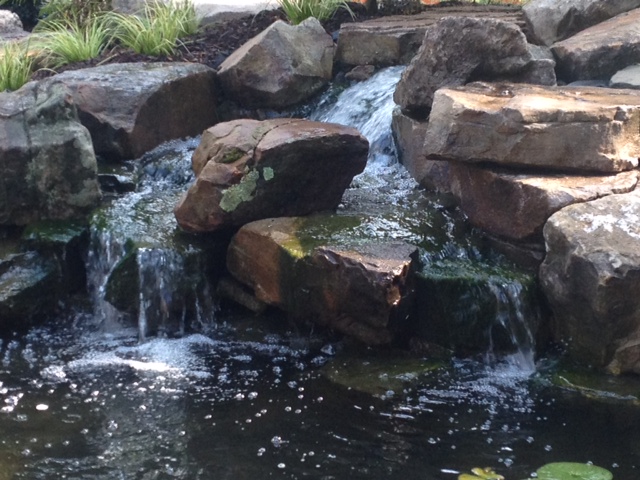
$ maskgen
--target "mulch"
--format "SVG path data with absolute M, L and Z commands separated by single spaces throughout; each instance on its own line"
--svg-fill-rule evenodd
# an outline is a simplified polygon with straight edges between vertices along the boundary
M 55 71 L 43 70 L 37 71 L 33 79 L 41 79 L 65 71 L 91 67 L 111 63 L 154 62 L 185 62 L 200 63 L 215 69 L 236 49 L 261 32 L 277 20 L 287 20 L 281 9 L 263 11 L 255 15 L 209 25 L 193 36 L 187 37 L 172 56 L 152 56 L 136 54 L 130 50 L 117 46 L 106 50 L 97 58 L 60 67 Z M 349 3 L 353 16 L 345 9 L 339 9 L 333 17 L 323 23 L 324 29 L 336 39 L 341 24 L 349 22 L 358 22 L 394 14 L 414 14 L 434 7 L 416 7 L 420 3 L 410 0 L 395 2 L 396 8 L 370 12 L 360 3 Z M 440 3 L 440 6 L 463 5 L 473 9 L 475 5 L 454 0 Z

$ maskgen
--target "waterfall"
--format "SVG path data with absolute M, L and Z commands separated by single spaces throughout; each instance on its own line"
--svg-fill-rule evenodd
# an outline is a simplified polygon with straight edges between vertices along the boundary
M 88 257 L 88 282 L 95 308 L 94 317 L 106 331 L 121 328 L 122 324 L 130 323 L 138 328 L 140 341 L 144 341 L 149 334 L 166 335 L 182 335 L 185 330 L 188 316 L 191 324 L 200 327 L 212 324 L 213 308 L 206 273 L 207 257 L 196 241 L 178 230 L 172 213 L 179 196 L 193 179 L 190 163 L 191 154 L 198 144 L 196 139 L 169 142 L 144 155 L 138 162 L 138 185 L 136 191 L 114 199 L 98 211 L 92 218 L 90 249 Z
M 524 284 L 532 278 L 509 274 L 509 268 L 501 264 L 495 268 L 495 254 L 485 255 L 468 227 L 460 227 L 460 222 L 446 215 L 442 206 L 425 200 L 429 194 L 421 194 L 422 200 L 416 200 L 417 183 L 398 162 L 391 130 L 392 114 L 396 106 L 393 100 L 393 93 L 404 67 L 392 67 L 382 70 L 368 80 L 353 85 L 343 91 L 334 102 L 322 101 L 309 118 L 315 120 L 342 124 L 358 129 L 370 142 L 370 155 L 365 171 L 354 179 L 350 189 L 345 194 L 345 200 L 356 196 L 355 206 L 350 204 L 346 209 L 362 210 L 362 204 L 368 202 L 374 206 L 377 219 L 371 220 L 368 226 L 373 236 L 403 239 L 422 248 L 422 270 L 420 274 L 436 297 L 447 291 L 448 300 L 437 307 L 430 303 L 424 310 L 433 311 L 441 307 L 441 329 L 449 331 L 449 335 L 436 338 L 443 343 L 456 343 L 454 329 L 469 329 L 470 324 L 477 326 L 479 330 L 470 330 L 466 335 L 474 341 L 485 337 L 485 360 L 490 364 L 507 362 L 522 373 L 529 374 L 534 371 L 535 342 L 531 327 L 538 322 L 538 313 L 531 305 L 529 290 Z M 425 323 L 434 323 L 433 318 L 425 318 Z M 461 341 L 467 348 L 470 344 L 466 339 Z

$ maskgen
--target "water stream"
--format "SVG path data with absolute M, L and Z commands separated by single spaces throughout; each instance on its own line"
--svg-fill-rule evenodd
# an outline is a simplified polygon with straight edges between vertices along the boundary
M 497 312 L 483 330 L 487 335 L 485 353 L 472 359 L 430 360 L 395 352 L 359 350 L 320 333 L 297 331 L 276 313 L 258 317 L 230 307 L 217 308 L 211 300 L 211 276 L 202 271 L 216 259 L 198 260 L 203 244 L 178 232 L 170 213 L 176 198 L 189 182 L 188 156 L 198 141 L 171 142 L 142 159 L 137 192 L 116 198 L 95 217 L 88 277 L 94 301 L 22 336 L 0 341 L 0 479 L 260 479 L 267 478 L 456 480 L 458 473 L 479 466 L 491 466 L 511 480 L 527 479 L 537 468 L 551 461 L 593 462 L 613 471 L 615 480 L 636 480 L 640 475 L 640 382 L 635 379 L 609 379 L 590 390 L 567 388 L 571 379 L 545 358 L 534 362 L 534 341 L 528 326 L 536 313 L 518 276 L 504 274 L 499 260 L 485 251 L 455 210 L 421 191 L 396 162 L 389 131 L 390 93 L 400 69 L 390 69 L 344 93 L 335 106 L 322 105 L 314 118 L 354 124 L 370 138 L 374 157 L 346 195 L 338 214 L 365 217 L 358 227 L 374 237 L 406 240 L 422 247 L 423 282 L 456 293 L 461 271 L 469 288 L 441 305 L 453 322 L 468 319 L 485 306 Z M 137 268 L 136 283 L 119 290 L 106 284 L 108 273 L 118 268 Z M 493 348 L 501 337 L 512 344 L 511 354 L 501 355 Z M 120 310 L 103 301 L 110 287 L 112 299 L 121 299 Z

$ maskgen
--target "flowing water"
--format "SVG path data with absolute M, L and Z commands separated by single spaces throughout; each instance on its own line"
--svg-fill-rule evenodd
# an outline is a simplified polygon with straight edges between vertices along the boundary
M 203 247 L 193 238 L 179 234 L 171 217 L 171 206 L 190 180 L 185 163 L 196 141 L 172 142 L 143 159 L 138 191 L 116 199 L 95 218 L 88 274 L 93 301 L 46 326 L 31 329 L 27 335 L 0 340 L 0 479 L 258 479 L 267 478 L 456 480 L 458 473 L 479 466 L 491 466 L 511 480 L 527 479 L 538 467 L 553 461 L 593 462 L 612 471 L 616 480 L 640 479 L 640 382 L 635 379 L 592 379 L 589 388 L 569 388 L 574 379 L 547 360 L 533 361 L 534 341 L 529 327 L 536 314 L 527 301 L 525 285 L 502 272 L 453 211 L 436 198 L 424 195 L 396 162 L 389 132 L 390 92 L 401 70 L 391 69 L 343 94 L 336 106 L 321 106 L 316 118 L 354 124 L 369 136 L 374 154 L 364 174 L 355 180 L 339 211 L 342 216 L 357 213 L 365 219 L 357 228 L 375 237 L 401 239 L 420 245 L 425 283 L 463 273 L 472 287 L 445 305 L 453 321 L 468 319 L 479 305 L 490 305 L 496 313 L 487 327 L 487 350 L 477 358 L 438 362 L 390 352 L 357 350 L 318 333 L 297 331 L 276 314 L 259 317 L 228 307 L 216 310 L 211 303 L 211 285 L 202 279 L 202 261 L 194 260 Z M 134 285 L 121 289 L 123 310 L 114 310 L 105 300 L 108 273 L 128 265 L 137 268 Z M 511 355 L 499 355 L 493 345 L 501 336 L 513 345 Z M 482 262 L 493 262 L 482 274 L 477 269 Z

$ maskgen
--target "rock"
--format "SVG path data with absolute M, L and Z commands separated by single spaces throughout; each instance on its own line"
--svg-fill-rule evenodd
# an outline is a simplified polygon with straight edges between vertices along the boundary
M 368 149 L 368 141 L 353 128 L 339 125 L 296 119 L 277 119 L 260 122 L 252 120 L 239 120 L 216 125 L 203 134 L 202 141 L 193 156 L 193 165 L 198 177 L 174 210 L 176 218 L 182 229 L 199 232 L 233 228 L 258 219 L 273 217 L 306 215 L 312 212 L 335 209 L 354 176 L 364 170 Z
M 640 196 L 634 192 L 622 195 L 613 195 L 593 201 L 567 207 L 554 214 L 543 228 L 548 253 L 540 269 L 540 281 L 554 315 L 557 339 L 566 342 L 570 355 L 583 363 L 606 368 L 615 373 L 640 372 L 640 300 L 637 293 L 640 287 Z
M 556 63 L 550 48 L 529 44 L 528 47 L 533 59 L 528 66 L 520 73 L 503 78 L 498 78 L 495 80 L 506 80 L 518 83 L 527 83 L 539 85 L 554 86 L 557 84 L 555 69 Z
M 295 27 L 282 21 L 276 22 L 234 52 L 220 66 L 218 75 L 226 93 L 246 107 L 262 107 L 279 109 L 299 103 L 317 92 L 331 80 L 332 75 L 334 48 L 332 39 L 315 18 L 309 18 Z
M 97 165 L 88 130 L 80 124 L 68 90 L 59 81 L 42 84 L 32 82 L 16 92 L 0 94 L 0 198 L 0 225 L 24 225 L 47 219 L 62 220 L 85 216 L 99 201 L 100 193 L 97 177 Z
M 557 61 L 557 76 L 566 82 L 577 80 L 599 79 L 607 80 L 616 72 L 630 65 L 640 62 L 640 8 L 620 15 L 591 27 L 565 40 L 556 43 L 551 47 Z
M 398 110 L 394 110 L 392 118 L 392 129 L 400 161 L 419 184 L 430 190 L 445 193 L 449 193 L 451 189 L 449 175 L 449 161 L 427 160 L 424 153 L 424 140 L 428 124 L 423 121 L 415 120 Z
M 158 145 L 171 139 L 198 135 L 206 128 L 216 123 L 215 71 L 202 64 L 172 63 L 142 63 L 110 64 L 92 68 L 64 72 L 56 76 L 55 80 L 65 83 L 71 91 L 79 112 L 80 121 L 90 130 L 96 153 L 108 159 L 128 159 L 137 158 Z
M 436 90 L 448 86 L 459 86 L 474 80 L 488 80 L 521 74 L 529 67 L 534 59 L 523 32 L 515 24 L 491 19 L 480 19 L 465 17 L 446 17 L 427 29 L 422 45 L 418 53 L 404 72 L 394 94 L 394 99 L 404 111 L 416 116 L 424 116 L 430 109 Z
M 609 85 L 612 88 L 623 88 L 640 89 L 640 65 L 632 65 L 615 73 L 611 79 Z
M 389 343 L 403 328 L 402 324 L 411 303 L 409 280 L 413 257 L 417 252 L 416 247 L 400 242 L 365 243 L 337 241 L 338 236 L 359 222 L 355 218 L 345 217 L 315 216 L 306 218 L 281 218 L 256 221 L 242 227 L 232 239 L 227 256 L 227 268 L 236 279 L 252 288 L 259 300 L 286 311 L 293 319 L 315 322 L 352 337 L 366 344 L 373 345 Z
M 465 17 L 470 15 L 468 10 L 454 6 L 441 7 L 413 15 L 388 16 L 361 22 L 345 23 L 341 25 L 338 38 L 336 54 L 336 63 L 347 66 L 364 65 L 387 66 L 391 65 L 408 64 L 418 51 L 425 35 L 426 29 L 445 16 L 460 17 Z M 518 10 L 496 6 L 484 7 L 477 5 L 473 13 L 474 18 L 495 18 L 519 24 L 523 23 L 522 16 Z
M 9 40 L 16 40 L 28 36 L 28 32 L 24 30 L 22 22 L 17 14 L 8 10 L 0 10 L 0 44 Z
M 42 321 L 54 312 L 58 304 L 61 281 L 54 261 L 39 255 L 35 252 L 11 254 L 0 259 L 0 331 L 5 335 L 15 330 L 25 330 L 39 320 Z
M 436 93 L 425 140 L 425 152 L 427 158 L 474 162 L 488 162 L 511 166 L 521 166 L 567 171 L 611 173 L 637 168 L 640 151 L 640 139 L 637 134 L 640 120 L 640 96 L 636 91 L 592 88 L 555 88 L 518 84 L 491 84 L 477 83 L 463 87 L 441 89 Z
M 375 66 L 371 65 L 358 65 L 345 74 L 345 78 L 350 81 L 359 81 L 357 82 L 365 81 L 372 77 L 375 72 Z
M 534 275 L 522 272 L 509 266 L 498 267 L 470 260 L 444 259 L 425 266 L 416 276 L 415 286 L 416 294 L 416 317 L 415 322 L 419 338 L 448 348 L 459 354 L 480 353 L 513 353 L 521 349 L 530 356 L 529 362 L 533 363 L 534 342 L 541 324 L 541 316 L 538 310 L 538 290 Z M 533 369 L 534 365 L 522 364 L 523 368 Z
M 563 40 L 583 30 L 627 11 L 640 7 L 640 0 L 533 0 L 525 4 L 522 9 L 526 21 L 529 28 L 529 36 L 535 43 L 550 46 L 557 41 Z
M 542 241 L 542 228 L 549 217 L 557 211 L 571 204 L 593 200 L 611 194 L 627 193 L 633 190 L 638 183 L 639 173 L 635 171 L 623 172 L 616 175 L 600 176 L 568 176 L 561 174 L 534 175 L 486 167 L 482 167 L 456 162 L 451 167 L 451 183 L 453 192 L 459 200 L 462 209 L 472 224 L 496 236 L 519 241 Z

